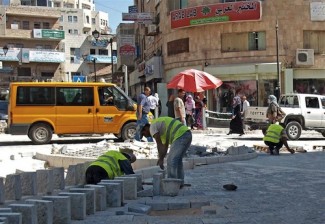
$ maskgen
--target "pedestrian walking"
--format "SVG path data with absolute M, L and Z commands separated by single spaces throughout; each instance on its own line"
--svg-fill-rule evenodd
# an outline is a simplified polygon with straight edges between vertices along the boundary
M 279 155 L 279 152 L 282 146 L 285 145 L 286 149 L 292 154 L 296 152 L 288 146 L 287 140 L 288 138 L 283 127 L 277 122 L 275 124 L 271 124 L 266 131 L 265 135 L 263 138 L 264 143 L 268 146 L 269 146 L 269 149 L 270 155 Z
M 240 135 L 238 136 L 242 136 L 244 133 L 243 128 L 243 124 L 241 116 L 241 100 L 239 96 L 237 95 L 233 98 L 232 109 L 232 116 L 231 118 L 229 131 L 227 135 L 233 134 L 236 133 Z
M 186 120 L 187 126 L 190 126 L 191 128 L 191 130 L 193 130 L 194 124 L 194 117 L 195 105 L 195 101 L 193 99 L 192 95 L 189 94 L 186 99 L 185 105 L 186 115 Z
M 178 92 L 178 96 L 175 98 L 174 103 L 174 108 L 175 118 L 182 122 L 186 127 L 186 119 L 185 106 L 183 100 L 184 97 L 186 93 L 185 92 L 183 89 L 179 89 Z
M 132 153 L 123 153 L 116 151 L 111 150 L 98 157 L 95 161 L 91 163 L 89 167 L 86 169 L 86 173 L 85 175 L 87 184 L 95 184 L 99 183 L 102 179 L 113 179 L 116 177 L 124 175 L 134 174 L 133 167 L 132 169 L 131 163 L 135 162 L 137 157 Z
M 269 105 L 267 109 L 266 116 L 267 117 L 270 124 L 272 124 L 276 122 L 280 122 L 285 116 L 285 112 L 281 109 L 277 102 L 277 98 L 273 95 L 269 95 L 268 100 Z
M 158 99 L 157 97 L 153 95 L 149 95 L 148 98 L 148 99 L 150 103 L 150 111 L 154 116 L 156 119 L 156 115 L 159 116 L 157 112 L 157 115 L 155 111 L 157 107 L 157 110 L 159 105 Z
M 159 165 L 161 169 L 164 169 L 164 159 L 167 154 L 169 144 L 170 147 L 167 159 L 167 177 L 172 178 L 181 179 L 182 181 L 181 187 L 185 186 L 184 185 L 184 173 L 183 164 L 182 160 L 191 144 L 192 140 L 192 134 L 190 130 L 178 120 L 168 117 L 160 117 L 153 120 L 151 124 L 146 124 L 142 130 L 142 134 L 147 137 L 152 136 L 156 140 L 158 153 L 158 160 L 157 165 Z
M 149 100 L 148 98 L 149 94 L 150 96 L 151 90 L 149 87 L 145 87 L 144 91 L 145 92 L 140 94 L 137 100 L 137 124 L 135 136 L 135 140 L 140 141 L 142 140 L 141 133 L 141 131 L 144 125 L 148 123 L 149 123 L 148 114 L 150 111 L 150 107 L 151 105 Z M 153 139 L 149 137 L 147 140 L 149 142 L 153 142 Z
M 248 107 L 250 107 L 250 104 L 245 95 L 243 95 L 242 98 L 242 109 L 241 113 L 243 122 L 243 127 L 245 130 L 249 130 L 248 129 L 247 125 L 244 124 L 245 118 L 247 114 Z
M 173 119 L 175 117 L 174 108 L 174 101 L 175 97 L 172 93 L 169 97 L 168 101 L 166 102 L 167 110 L 168 117 L 172 117 Z

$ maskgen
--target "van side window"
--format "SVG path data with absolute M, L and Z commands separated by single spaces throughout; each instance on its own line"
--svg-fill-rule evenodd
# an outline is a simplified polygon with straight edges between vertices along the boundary
M 19 86 L 17 89 L 16 105 L 53 105 L 55 104 L 55 100 L 54 87 L 31 87 Z
M 307 97 L 305 98 L 306 102 L 306 108 L 318 108 L 319 110 L 319 102 L 317 97 Z
M 93 96 L 94 96 L 92 87 L 58 87 L 57 89 L 56 87 L 57 97 L 57 105 L 64 106 L 93 106 L 94 104 Z

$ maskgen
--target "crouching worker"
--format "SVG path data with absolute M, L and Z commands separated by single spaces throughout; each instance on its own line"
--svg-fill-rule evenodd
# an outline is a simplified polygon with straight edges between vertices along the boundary
M 141 134 L 146 137 L 152 136 L 156 141 L 158 152 L 158 160 L 157 165 L 159 165 L 161 169 L 164 169 L 164 159 L 166 156 L 168 149 L 169 144 L 170 146 L 169 153 L 167 159 L 167 178 L 174 178 L 183 180 L 181 187 L 185 186 L 184 185 L 184 173 L 182 160 L 191 144 L 192 140 L 192 134 L 188 127 L 178 120 L 174 119 L 170 117 L 160 117 L 153 120 L 151 124 L 146 124 L 142 129 Z
M 99 183 L 102 179 L 113 179 L 118 176 L 126 175 L 130 174 L 134 174 L 133 167 L 132 169 L 131 163 L 135 162 L 137 157 L 132 153 L 123 153 L 116 151 L 109 151 L 104 154 L 100 156 L 93 162 L 89 166 L 86 171 L 86 184 L 95 184 Z
M 269 146 L 269 150 L 271 155 L 279 155 L 279 152 L 282 146 L 285 145 L 286 149 L 292 154 L 296 152 L 292 149 L 291 150 L 287 142 L 287 136 L 283 127 L 277 122 L 275 124 L 271 124 L 266 131 L 265 135 L 263 139 L 265 144 L 268 146 Z

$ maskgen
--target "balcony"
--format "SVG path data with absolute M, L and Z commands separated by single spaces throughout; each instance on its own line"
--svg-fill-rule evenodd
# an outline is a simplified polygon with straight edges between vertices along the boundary
M 6 29 L 5 34 L 5 36 L 0 36 L 1 37 L 5 37 L 9 39 L 11 38 L 14 39 L 20 39 L 29 40 L 33 39 L 44 40 L 59 41 L 64 39 L 65 35 L 64 31 L 60 30 L 42 29 L 25 30 L 21 29 Z
M 6 7 L 6 16 L 12 16 L 10 15 L 22 17 L 49 18 L 55 18 L 59 19 L 61 16 L 61 14 L 60 9 L 56 8 L 41 7 L 31 6 L 9 6 L 11 7 Z

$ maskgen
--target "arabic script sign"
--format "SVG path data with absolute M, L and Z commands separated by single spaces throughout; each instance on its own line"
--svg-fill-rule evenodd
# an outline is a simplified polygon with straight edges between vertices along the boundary
M 171 28 L 177 28 L 215 23 L 224 22 L 247 21 L 256 21 L 261 19 L 262 12 L 261 3 L 260 1 L 250 1 L 248 2 L 237 2 L 216 4 L 210 5 L 206 5 L 188 8 L 183 9 L 175 10 L 171 12 Z

